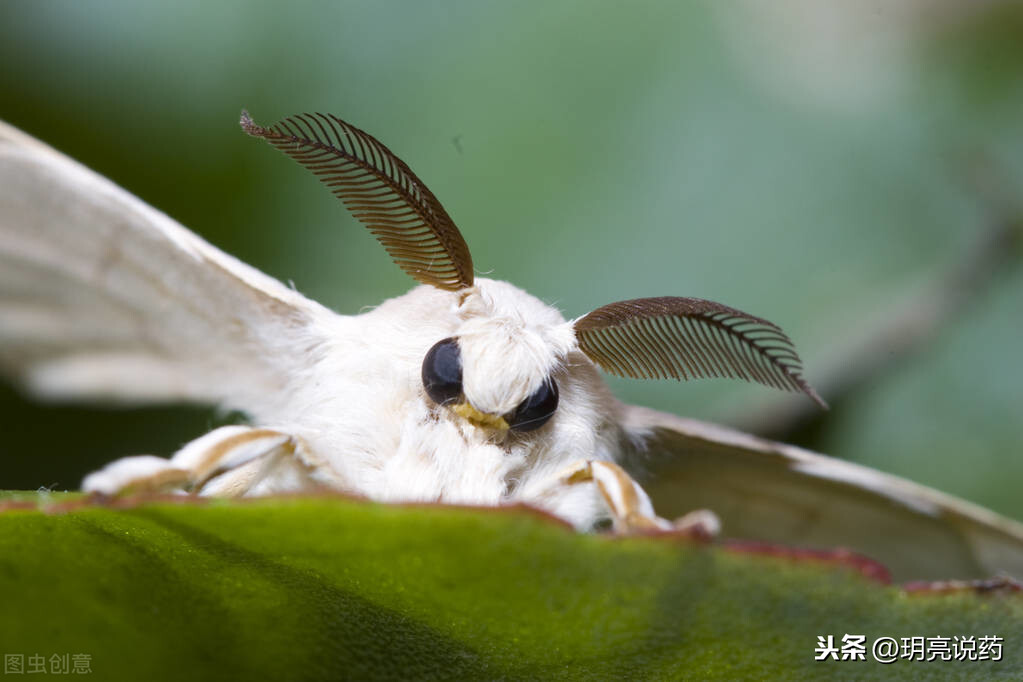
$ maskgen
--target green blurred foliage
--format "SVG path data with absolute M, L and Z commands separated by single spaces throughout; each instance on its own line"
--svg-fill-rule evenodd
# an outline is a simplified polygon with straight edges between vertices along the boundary
M 330 111 L 375 134 L 407 161 L 438 195 L 464 233 L 479 271 L 517 284 L 575 316 L 615 299 L 668 294 L 711 298 L 776 321 L 794 337 L 812 382 L 821 358 L 905 293 L 924 284 L 955 262 L 983 226 L 986 206 L 964 181 L 963 159 L 982 154 L 1014 189 L 1023 185 L 1023 11 L 1018 3 L 991 3 L 976 9 L 915 12 L 910 1 L 865 11 L 856 3 L 826 3 L 838 17 L 804 16 L 813 3 L 782 3 L 770 22 L 749 4 L 663 2 L 211 3 L 40 2 L 8 0 L 0 6 L 0 116 L 96 169 L 226 250 L 343 313 L 354 313 L 412 286 L 369 235 L 309 175 L 237 130 L 238 113 L 245 106 L 259 123 L 306 110 Z M 890 471 L 1023 518 L 1020 340 L 1023 336 L 1023 274 L 1016 270 L 961 314 L 956 327 L 830 416 L 809 447 Z M 31 405 L 7 388 L 0 399 L 2 487 L 75 487 L 83 474 L 115 456 L 146 452 L 166 454 L 222 418 L 202 409 L 119 411 Z M 685 415 L 721 420 L 754 400 L 788 398 L 759 387 L 720 381 L 687 383 L 610 381 L 621 399 Z

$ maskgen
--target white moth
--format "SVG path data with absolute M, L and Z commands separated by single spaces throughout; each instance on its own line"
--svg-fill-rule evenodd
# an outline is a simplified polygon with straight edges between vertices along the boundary
M 585 530 L 610 519 L 619 530 L 683 527 L 714 533 L 715 517 L 705 512 L 687 516 L 676 526 L 660 518 L 633 477 L 665 460 L 688 466 L 718 466 L 685 491 L 755 537 L 762 517 L 772 540 L 798 539 L 823 528 L 848 527 L 831 541 L 857 545 L 852 516 L 894 505 L 922 524 L 940 515 L 991 525 L 957 501 L 877 472 L 709 425 L 620 404 L 609 392 L 598 370 L 634 377 L 736 377 L 817 396 L 804 380 L 790 341 L 774 324 L 719 304 L 692 298 L 656 298 L 612 303 L 574 320 L 510 284 L 475 276 L 466 242 L 436 198 L 402 161 L 371 136 L 331 115 L 299 115 L 262 128 L 242 112 L 245 132 L 263 138 L 313 172 L 374 234 L 401 268 L 422 285 L 359 316 L 339 315 L 231 257 L 107 180 L 11 127 L 0 124 L 0 369 L 31 392 L 48 398 L 132 401 L 191 401 L 215 404 L 247 414 L 253 426 L 223 426 L 188 444 L 170 458 L 128 456 L 85 478 L 83 489 L 107 494 L 151 490 L 184 490 L 206 495 L 237 496 L 333 489 L 384 501 L 421 501 L 489 505 L 523 502 L 539 507 Z M 686 512 L 686 500 L 668 493 L 657 504 Z
M 243 113 L 242 129 L 269 142 L 319 176 L 421 286 L 358 317 L 338 315 L 228 256 L 111 184 L 30 141 L 6 151 L 23 169 L 9 176 L 5 202 L 29 202 L 4 209 L 21 220 L 5 228 L 5 252 L 17 256 L 17 280 L 50 290 L 26 292 L 23 304 L 4 307 L 5 362 L 35 391 L 45 394 L 207 401 L 246 413 L 255 426 L 224 426 L 186 445 L 169 460 L 151 456 L 126 457 L 85 478 L 83 490 L 112 494 L 128 490 L 180 488 L 208 495 L 250 495 L 302 491 L 324 486 L 386 501 L 432 501 L 485 505 L 524 502 L 541 507 L 583 529 L 610 517 L 619 528 L 672 526 L 656 516 L 644 491 L 618 466 L 642 445 L 643 433 L 624 424 L 624 407 L 611 396 L 596 367 L 623 375 L 652 377 L 733 376 L 816 395 L 800 377 L 798 360 L 787 337 L 771 323 L 713 302 L 684 298 L 641 299 L 608 305 L 574 321 L 509 283 L 475 277 L 468 248 L 446 211 L 413 172 L 377 139 L 331 115 L 298 115 L 264 129 Z M 55 206 L 41 213 L 32 204 L 42 186 Z

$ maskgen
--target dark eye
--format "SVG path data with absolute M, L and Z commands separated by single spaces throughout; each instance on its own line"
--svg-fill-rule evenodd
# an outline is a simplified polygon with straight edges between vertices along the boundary
M 462 366 L 458 344 L 454 338 L 447 338 L 438 342 L 429 350 L 424 359 L 422 367 L 422 382 L 427 393 L 434 402 L 443 405 L 453 402 L 459 399 L 462 393 Z
M 535 392 L 519 405 L 516 409 L 507 419 L 511 429 L 520 432 L 535 430 L 544 425 L 553 415 L 558 405 L 559 395 L 556 383 L 552 378 L 547 378 Z

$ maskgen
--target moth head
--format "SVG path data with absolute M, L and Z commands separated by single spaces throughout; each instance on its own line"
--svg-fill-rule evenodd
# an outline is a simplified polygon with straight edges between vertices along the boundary
M 823 406 L 824 402 L 801 376 L 800 361 L 788 337 L 774 324 L 718 303 L 693 298 L 667 297 L 636 299 L 607 305 L 569 323 L 554 309 L 509 284 L 475 278 L 469 250 L 459 230 L 435 196 L 404 162 L 371 135 L 333 116 L 316 113 L 292 116 L 268 127 L 258 126 L 244 110 L 240 126 L 249 134 L 264 139 L 314 173 L 378 239 L 401 269 L 420 282 L 457 295 L 461 323 L 453 335 L 437 340 L 423 358 L 422 384 L 431 401 L 449 408 L 477 427 L 494 430 L 527 432 L 541 428 L 554 417 L 564 392 L 558 388 L 559 378 L 568 378 L 570 353 L 578 351 L 609 373 L 638 378 L 732 377 L 803 392 Z
M 439 340 L 425 355 L 422 367 L 423 386 L 432 402 L 452 408 L 453 412 L 477 426 L 499 431 L 530 432 L 543 427 L 556 413 L 560 398 L 559 379 L 565 378 L 565 358 L 575 347 L 574 333 L 559 312 L 510 284 L 481 278 L 471 292 L 466 293 L 459 306 L 460 323 L 454 336 Z

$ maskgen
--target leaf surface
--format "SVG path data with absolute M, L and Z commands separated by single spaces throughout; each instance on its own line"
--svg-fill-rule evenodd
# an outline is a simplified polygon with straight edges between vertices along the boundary
M 1023 602 L 1016 593 L 981 596 L 971 592 L 943 595 L 911 594 L 869 579 L 841 563 L 763 556 L 661 536 L 622 539 L 576 534 L 534 511 L 385 506 L 332 497 L 187 504 L 155 501 L 124 508 L 82 506 L 40 511 L 30 495 L 0 513 L 0 640 L 6 653 L 89 653 L 96 679 L 603 678 L 612 677 L 734 679 L 806 679 L 826 676 L 920 678 L 931 676 L 1012 677 L 1023 674 L 1017 643 L 1023 638 Z M 868 646 L 876 637 L 996 635 L 1004 638 L 1004 661 L 873 663 Z M 813 661 L 818 635 L 865 634 L 867 661 Z

